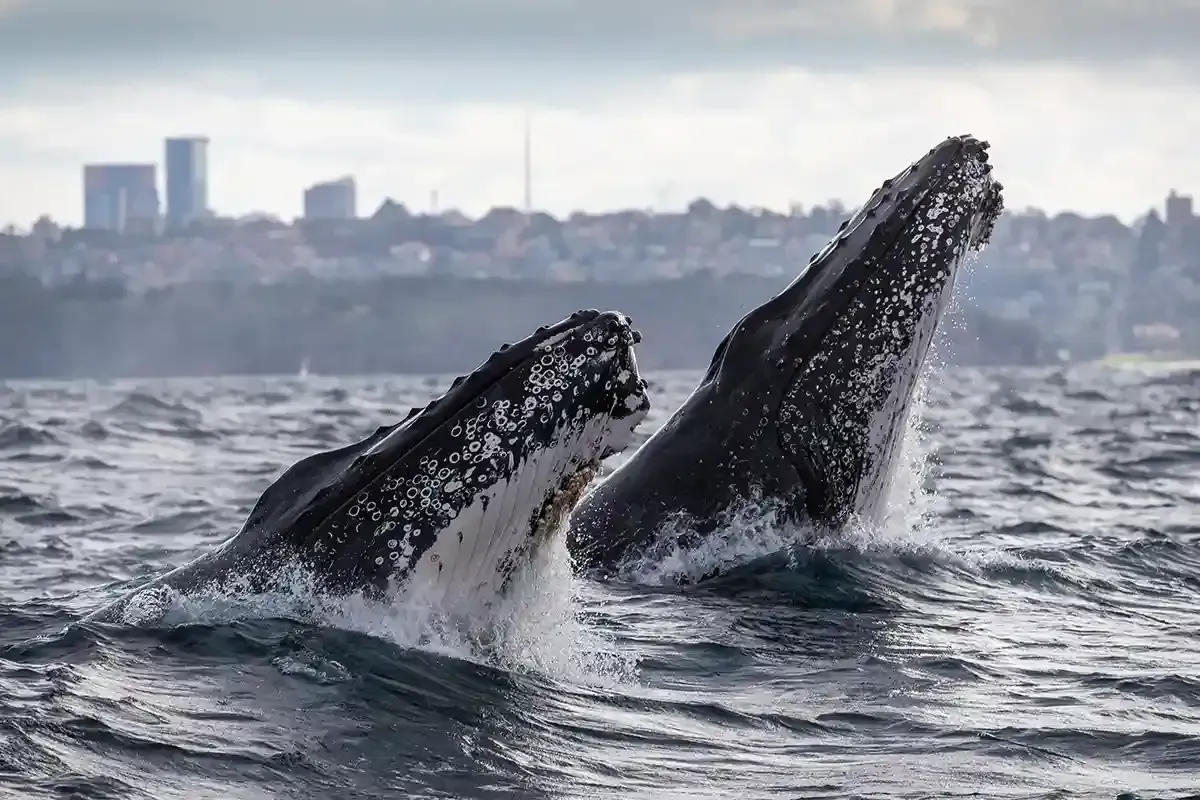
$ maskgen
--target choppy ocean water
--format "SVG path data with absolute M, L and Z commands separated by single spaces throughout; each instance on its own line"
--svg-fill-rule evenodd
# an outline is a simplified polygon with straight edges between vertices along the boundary
M 404 609 L 348 607 L 302 623 L 279 618 L 272 608 L 191 607 L 169 627 L 123 628 L 75 624 L 77 619 L 134 581 L 186 560 L 234 532 L 259 493 L 283 468 L 306 454 L 354 440 L 445 388 L 442 378 L 249 379 L 0 384 L 0 796 L 122 798 L 510 798 L 1185 797 L 1200 791 L 1200 372 L 1082 368 L 1032 371 L 945 371 L 931 379 L 887 526 L 800 546 L 789 560 L 757 562 L 709 588 L 682 590 L 668 586 L 671 572 L 705 566 L 681 559 L 648 566 L 638 586 L 573 579 L 558 552 L 518 606 L 501 642 L 486 653 L 429 628 Z M 655 406 L 647 433 L 684 399 L 696 373 L 651 374 Z M 711 559 L 760 556 L 780 533 L 748 517 L 738 542 Z

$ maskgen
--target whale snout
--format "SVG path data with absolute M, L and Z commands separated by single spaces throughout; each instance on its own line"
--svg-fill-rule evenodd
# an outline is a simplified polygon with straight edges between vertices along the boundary
M 600 343 L 610 349 L 618 351 L 622 348 L 630 348 L 642 341 L 642 333 L 634 328 L 630 317 L 618 311 L 606 311 L 598 315 L 590 325 Z
M 603 330 L 603 340 L 615 354 L 612 365 L 612 387 L 616 394 L 613 415 L 620 420 L 634 415 L 640 419 L 648 413 L 651 403 L 647 392 L 648 382 L 640 375 L 634 346 L 642 341 L 642 335 L 633 325 L 629 317 L 619 312 L 607 312 L 597 320 Z

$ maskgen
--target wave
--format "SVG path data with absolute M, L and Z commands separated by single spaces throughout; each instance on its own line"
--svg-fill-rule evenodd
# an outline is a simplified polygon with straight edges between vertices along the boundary
M 693 551 L 667 546 L 615 583 L 572 576 L 560 544 L 518 584 L 510 605 L 480 625 L 445 619 L 416 600 L 381 606 L 309 595 L 301 582 L 269 598 L 233 593 L 171 597 L 141 625 L 111 626 L 79 622 L 84 613 L 231 534 L 271 474 L 317 446 L 347 441 L 427 398 L 433 383 L 408 379 L 236 380 L 9 386 L 0 398 L 4 422 L 47 434 L 0 455 L 0 794 L 87 797 L 669 797 L 1129 796 L 1179 798 L 1194 792 L 1200 698 L 1193 598 L 1200 589 L 1200 529 L 1191 518 L 1196 491 L 1193 382 L 1068 368 L 1046 373 L 964 371 L 940 375 L 914 419 L 883 521 L 835 534 L 780 525 L 760 506 Z M 696 378 L 654 375 L 657 425 Z M 715 581 L 679 586 L 716 568 L 724 571 Z

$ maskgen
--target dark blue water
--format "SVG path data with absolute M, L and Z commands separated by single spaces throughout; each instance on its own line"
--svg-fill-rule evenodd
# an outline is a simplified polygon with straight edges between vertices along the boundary
M 351 441 L 445 388 L 437 379 L 290 379 L 9 385 L 0 389 L 0 796 L 61 798 L 730 797 L 1183 797 L 1200 789 L 1200 371 L 1090 369 L 1030 372 L 953 371 L 935 376 L 896 489 L 893 517 L 883 529 L 806 542 L 785 558 L 752 561 L 789 535 L 750 515 L 722 546 L 644 566 L 638 587 L 574 579 L 558 551 L 525 588 L 498 640 L 482 647 L 433 628 L 412 608 L 338 607 L 289 621 L 286 603 L 244 606 L 199 599 L 156 628 L 89 626 L 75 621 L 134 580 L 182 562 L 234 532 L 260 491 L 286 466 L 307 453 Z M 668 579 L 714 559 L 751 562 L 708 589 L 675 590 Z M 683 398 L 697 375 L 656 375 L 654 426 Z

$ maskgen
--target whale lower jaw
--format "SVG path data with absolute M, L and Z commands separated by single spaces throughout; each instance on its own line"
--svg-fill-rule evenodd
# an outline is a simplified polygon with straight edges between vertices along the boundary
M 620 451 L 630 442 L 641 414 L 621 419 L 605 416 L 592 418 L 574 433 L 566 432 L 557 444 L 536 450 L 509 470 L 506 477 L 483 489 L 439 535 L 390 593 L 402 597 L 405 605 L 429 609 L 453 618 L 475 620 L 495 608 L 511 583 L 557 539 L 566 516 L 598 469 L 601 456 L 610 449 Z

